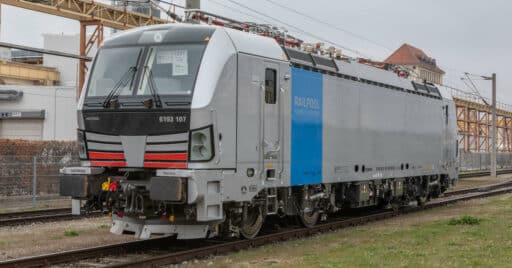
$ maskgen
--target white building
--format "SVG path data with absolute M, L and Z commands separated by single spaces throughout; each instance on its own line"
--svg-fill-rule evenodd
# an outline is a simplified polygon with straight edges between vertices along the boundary
M 43 56 L 43 62 L 44 66 L 56 68 L 60 73 L 60 79 L 59 84 L 63 86 L 77 86 L 78 68 L 79 60 L 71 58 L 67 58 L 45 54 Z M 47 34 L 43 34 L 44 44 L 45 49 L 60 51 L 66 53 L 79 54 L 79 35 Z
M 60 79 L 59 84 L 63 86 L 77 86 L 78 76 L 78 70 L 79 60 L 75 59 L 45 54 L 43 56 L 43 65 L 47 67 L 52 67 L 57 69 L 60 73 Z M 58 34 L 43 34 L 44 44 L 44 48 L 50 50 L 54 50 L 78 55 L 79 53 L 80 42 L 79 34 L 70 35 Z M 89 52 L 88 56 L 93 57 L 97 50 L 96 46 L 93 46 Z
M 0 85 L 0 138 L 15 139 L 38 140 L 52 140 L 69 141 L 76 140 L 77 119 L 76 112 L 77 106 L 76 87 L 54 86 L 56 87 L 36 86 Z

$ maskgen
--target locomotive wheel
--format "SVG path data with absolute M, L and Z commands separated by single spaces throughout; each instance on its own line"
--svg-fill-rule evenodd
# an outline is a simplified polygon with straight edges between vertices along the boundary
M 416 198 L 418 206 L 424 206 L 425 204 L 429 199 L 426 195 L 423 195 L 419 196 Z
M 320 214 L 316 206 L 317 206 L 317 202 L 309 200 L 309 194 L 307 190 L 304 190 L 302 197 L 299 203 L 300 203 L 298 215 L 299 219 L 304 226 L 308 228 L 310 228 L 314 226 L 318 221 Z
M 260 206 L 256 206 L 254 207 L 248 208 L 247 215 L 247 219 L 243 220 L 239 229 L 240 234 L 243 238 L 248 239 L 252 239 L 256 237 L 261 229 L 263 225 L 264 219 L 262 213 L 261 207 Z
M 423 177 L 423 180 L 422 180 L 420 185 L 421 193 L 416 199 L 418 204 L 418 206 L 424 206 L 425 204 L 429 199 L 429 190 L 430 192 L 429 185 L 429 177 Z
M 308 212 L 310 213 L 304 212 L 299 215 L 299 217 L 300 219 L 302 224 L 306 227 L 308 228 L 312 228 L 318 221 L 320 215 L 318 211 Z

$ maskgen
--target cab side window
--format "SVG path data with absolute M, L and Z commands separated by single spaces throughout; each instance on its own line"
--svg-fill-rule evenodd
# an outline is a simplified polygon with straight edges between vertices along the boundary
M 277 73 L 275 69 L 266 68 L 265 73 L 265 102 L 268 104 L 275 104 L 276 102 L 276 92 L 277 84 L 276 77 Z

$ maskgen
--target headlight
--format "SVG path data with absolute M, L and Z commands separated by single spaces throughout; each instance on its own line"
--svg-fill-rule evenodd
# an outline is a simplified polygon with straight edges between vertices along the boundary
M 210 126 L 205 128 L 194 130 L 191 131 L 190 138 L 190 161 L 208 161 L 212 159 L 214 155 L 213 150 L 213 144 L 212 127 Z
M 77 139 L 79 146 L 79 158 L 82 159 L 86 159 L 88 158 L 87 155 L 86 140 L 84 131 L 80 130 L 78 130 L 77 133 Z

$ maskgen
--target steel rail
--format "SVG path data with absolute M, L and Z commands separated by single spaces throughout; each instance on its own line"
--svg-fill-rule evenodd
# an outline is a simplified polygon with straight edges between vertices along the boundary
M 475 192 L 465 193 L 460 191 L 456 194 L 432 201 L 421 207 L 405 207 L 396 211 L 390 211 L 378 212 L 368 215 L 334 221 L 318 225 L 311 228 L 299 228 L 261 236 L 251 240 L 239 240 L 227 242 L 220 242 L 210 243 L 206 241 L 198 242 L 191 242 L 183 243 L 193 249 L 177 250 L 173 252 L 128 262 L 115 264 L 106 267 L 157 267 L 163 265 L 180 263 L 195 258 L 203 258 L 208 256 L 232 252 L 276 242 L 305 237 L 334 230 L 363 224 L 400 215 L 443 206 L 457 202 L 503 194 L 512 192 L 511 184 L 497 184 L 483 192 Z M 83 249 L 11 260 L 0 262 L 0 267 L 38 267 L 62 263 L 75 262 L 81 260 L 128 253 L 161 248 L 177 241 L 172 237 L 158 238 Z
M 475 172 L 460 173 L 459 175 L 459 179 L 464 178 L 469 178 L 485 176 L 490 176 L 490 171 L 477 171 Z M 512 169 L 506 169 L 504 170 L 499 170 L 497 171 L 497 175 L 509 174 L 512 173 Z
M 9 226 L 25 224 L 36 222 L 40 222 L 57 221 L 77 219 L 87 217 L 97 217 L 102 215 L 101 213 L 96 211 L 88 214 L 80 215 L 73 215 L 70 208 L 63 208 L 59 209 L 52 209 L 44 210 L 26 211 L 20 212 L 4 213 L 0 214 L 0 227 L 5 226 Z
M 2 213 L 0 215 L 0 220 L 3 219 L 14 218 L 30 216 L 36 215 L 57 214 L 62 213 L 71 212 L 71 208 L 57 208 L 53 209 L 36 210 L 22 211 L 18 211 L 14 212 Z
M 127 242 L 96 247 L 75 250 L 43 255 L 30 257 L 22 258 L 0 262 L 0 267 L 4 268 L 5 267 L 13 268 L 22 267 L 40 267 L 75 261 L 83 259 L 100 257 L 108 255 L 121 254 L 129 252 L 138 251 L 165 245 L 176 240 L 172 237 L 163 237 L 151 239 Z
M 507 181 L 494 184 L 478 186 L 478 187 L 462 189 L 453 191 L 446 192 L 442 195 L 445 197 L 453 196 L 471 193 L 478 192 L 483 192 L 501 188 L 504 187 L 512 186 L 512 180 Z

